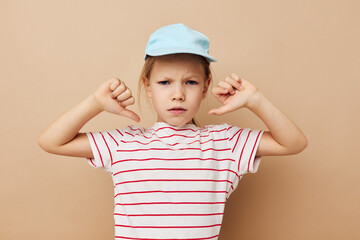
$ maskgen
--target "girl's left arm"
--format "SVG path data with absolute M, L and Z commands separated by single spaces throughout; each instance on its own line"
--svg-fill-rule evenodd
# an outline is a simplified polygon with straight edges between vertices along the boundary
M 284 155 L 289 155 L 298 153 L 305 149 L 308 143 L 305 135 L 300 129 L 290 118 L 271 102 L 259 91 L 257 91 L 252 98 L 247 107 L 263 121 L 270 131 L 265 131 L 260 141 L 256 156 Z
M 218 100 L 224 105 L 219 108 L 213 109 L 208 114 L 222 114 L 233 111 L 242 107 L 246 107 L 259 117 L 265 124 L 268 127 L 269 131 L 265 131 L 260 141 L 256 156 L 289 155 L 298 153 L 305 149 L 308 143 L 305 135 L 300 129 L 290 118 L 271 102 L 253 85 L 249 82 L 241 78 L 235 74 L 232 74 L 228 77 L 219 83 L 218 87 L 213 89 L 213 93 Z

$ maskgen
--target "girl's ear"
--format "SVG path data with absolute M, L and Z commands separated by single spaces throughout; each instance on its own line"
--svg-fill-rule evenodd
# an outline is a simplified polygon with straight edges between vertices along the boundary
M 150 79 L 146 78 L 148 77 L 143 77 L 142 79 L 145 89 L 147 95 L 150 99 L 152 96 L 152 95 L 150 87 Z
M 203 93 L 203 98 L 205 98 L 209 87 L 211 82 L 211 77 L 210 77 L 206 80 L 205 81 Z

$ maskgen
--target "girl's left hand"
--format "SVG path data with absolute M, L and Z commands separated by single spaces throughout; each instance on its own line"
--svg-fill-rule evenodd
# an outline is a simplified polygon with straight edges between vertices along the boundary
M 251 105 L 251 101 L 253 97 L 259 91 L 256 87 L 249 82 L 240 78 L 237 74 L 232 73 L 231 75 L 225 78 L 225 80 L 219 82 L 217 87 L 213 88 L 212 92 L 219 101 L 223 104 L 221 107 L 210 110 L 207 114 L 219 115 L 231 112 L 242 107 L 248 107 Z

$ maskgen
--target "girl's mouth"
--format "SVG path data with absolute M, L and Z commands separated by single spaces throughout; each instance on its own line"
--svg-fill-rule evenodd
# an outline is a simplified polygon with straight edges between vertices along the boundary
M 185 112 L 186 110 L 186 109 L 179 107 L 175 107 L 168 110 L 168 111 L 173 114 L 177 114 L 175 115 L 180 114 L 181 114 Z

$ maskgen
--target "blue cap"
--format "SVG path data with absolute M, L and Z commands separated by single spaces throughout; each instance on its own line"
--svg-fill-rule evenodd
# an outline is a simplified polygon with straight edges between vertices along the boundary
M 217 60 L 209 55 L 209 40 L 206 36 L 201 33 L 194 30 L 181 23 L 177 23 L 179 24 L 174 24 L 165 26 L 158 29 L 150 36 L 145 52 L 145 60 L 149 54 L 149 56 L 159 56 L 178 53 L 188 53 L 198 55 L 205 57 L 208 61 L 212 62 L 216 62 Z

